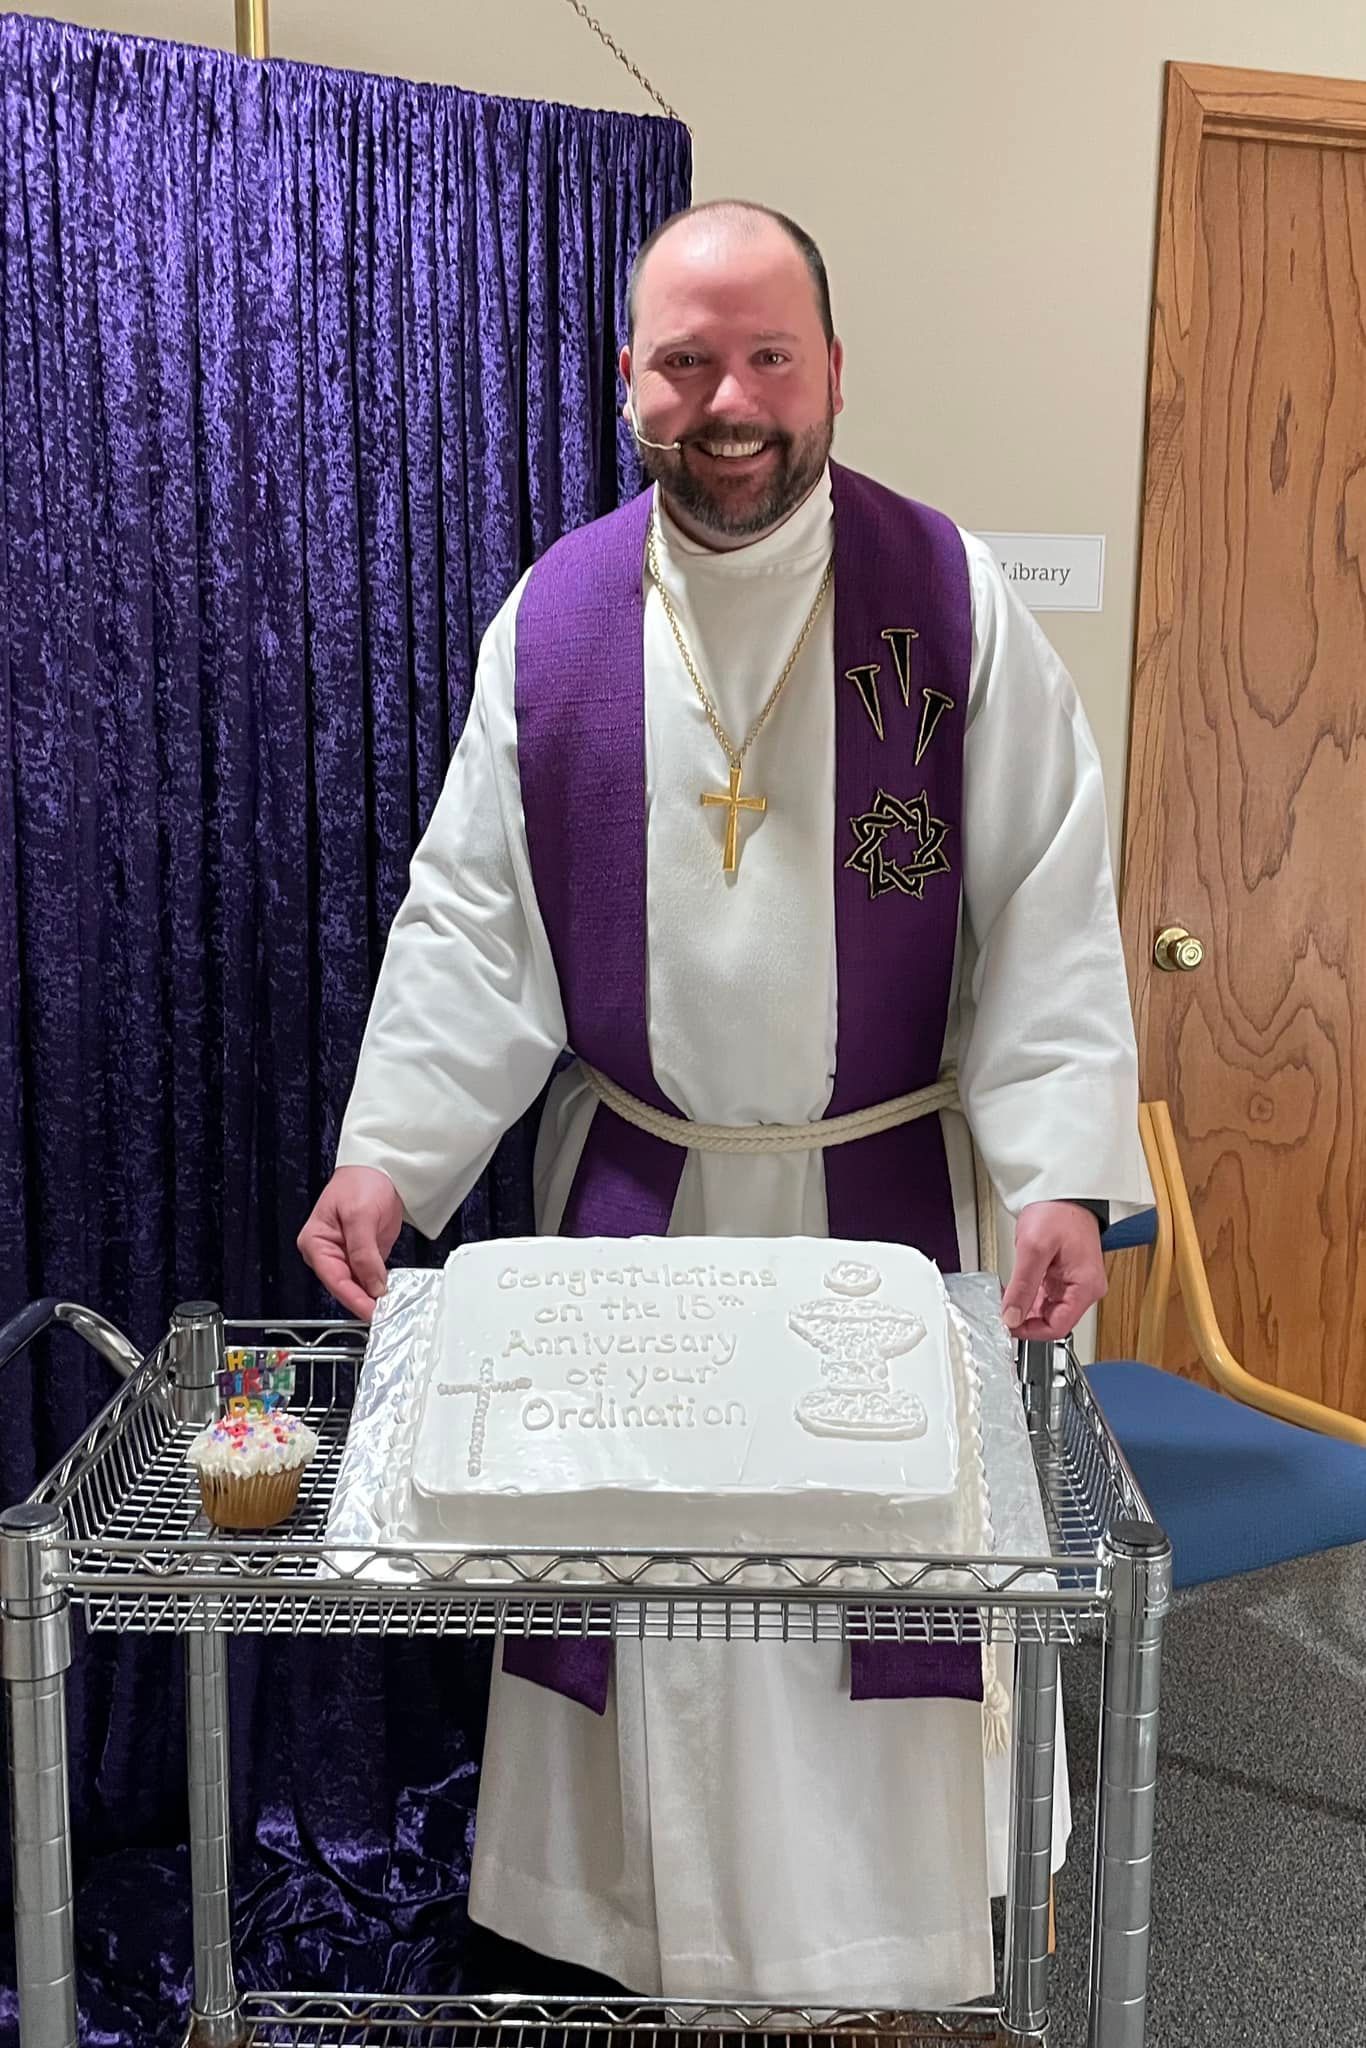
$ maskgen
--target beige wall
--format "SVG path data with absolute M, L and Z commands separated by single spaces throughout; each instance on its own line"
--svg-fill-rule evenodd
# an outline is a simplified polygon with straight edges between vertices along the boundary
M 757 196 L 796 215 L 824 244 L 849 361 L 840 454 L 980 529 L 1103 532 L 1108 540 L 1105 610 L 1097 616 L 1049 615 L 1042 621 L 1077 677 L 1101 746 L 1117 834 L 1127 722 L 1155 197 L 1165 59 L 1366 78 L 1366 9 L 1349 0 L 1083 0 L 686 0 L 591 0 L 591 9 L 694 128 L 696 196 Z M 474 89 L 636 110 L 648 106 L 640 89 L 562 0 L 270 0 L 275 55 L 458 83 Z M 110 0 L 104 5 L 30 8 L 101 26 L 231 46 L 232 0 Z

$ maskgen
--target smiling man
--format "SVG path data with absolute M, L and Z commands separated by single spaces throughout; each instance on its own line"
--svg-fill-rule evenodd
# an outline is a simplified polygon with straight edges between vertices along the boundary
M 682 529 L 709 549 L 742 546 L 775 528 L 816 489 L 826 466 L 841 400 L 842 346 L 835 336 L 823 261 L 800 229 L 761 213 L 718 206 L 699 210 L 658 230 L 639 255 L 630 296 L 631 342 L 622 352 L 621 372 L 645 418 L 677 442 L 652 444 L 639 428 L 644 463 Z M 767 324 L 795 290 L 801 325 L 786 329 Z M 722 331 L 742 346 L 739 362 L 718 362 L 717 343 Z M 749 259 L 742 271 L 726 255 L 736 237 L 749 243 Z M 650 259 L 672 237 L 673 250 Z
M 391 934 L 338 1151 L 338 1167 L 300 1239 L 302 1251 L 341 1302 L 368 1316 L 403 1216 L 435 1235 L 557 1066 L 541 1124 L 537 1224 L 547 1233 L 806 1234 L 913 1243 L 949 1269 L 978 1262 L 972 1139 L 1017 1229 L 1005 1320 L 1025 1337 L 1062 1334 L 1104 1291 L 1096 1212 L 1148 1198 L 1137 1140 L 1136 1064 L 1096 754 L 1068 677 L 984 546 L 941 515 L 829 460 L 844 373 L 822 257 L 799 227 L 764 208 L 726 201 L 677 216 L 642 249 L 632 281 L 625 410 L 656 488 L 552 548 L 512 593 L 483 644 L 473 708 Z M 513 1652 L 494 1677 L 470 1911 L 503 1934 L 647 1992 L 935 2007 L 985 1991 L 992 1977 L 988 1898 L 1005 1865 L 1005 1771 L 984 1763 L 980 1685 L 911 1675 L 854 1690 L 840 1647 L 619 1643 L 608 1689 Z M 877 1135 L 827 1147 L 811 1126 L 921 1091 L 956 1065 L 963 1112 L 899 1117 Z M 722 1153 L 689 1145 L 698 1124 L 749 1127 L 753 1149 Z

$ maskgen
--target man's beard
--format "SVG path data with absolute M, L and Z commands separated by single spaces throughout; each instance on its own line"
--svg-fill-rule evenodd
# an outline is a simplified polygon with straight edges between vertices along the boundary
M 759 434 L 753 426 L 733 427 L 722 423 L 683 437 L 683 448 L 667 451 L 646 446 L 639 448 L 645 475 L 660 485 L 667 498 L 702 528 L 729 539 L 746 538 L 778 525 L 811 491 L 823 471 L 833 440 L 835 415 L 833 401 L 828 398 L 825 419 L 799 435 L 770 430 Z M 716 492 L 686 464 L 685 448 L 703 443 L 743 442 L 761 439 L 777 450 L 778 460 L 759 498 L 733 511 L 724 493 Z

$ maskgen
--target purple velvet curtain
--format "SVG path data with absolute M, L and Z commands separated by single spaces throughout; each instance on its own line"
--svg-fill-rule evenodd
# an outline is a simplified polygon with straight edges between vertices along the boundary
M 561 532 L 609 509 L 637 486 L 634 452 L 616 417 L 616 358 L 630 257 L 645 233 L 689 198 L 690 139 L 679 125 L 221 55 L 9 17 L 1 19 L 3 228 L 0 277 L 0 1318 L 42 1293 L 84 1300 L 150 1343 L 177 1299 L 209 1294 L 237 1313 L 319 1310 L 292 1243 L 328 1167 L 385 935 L 466 710 L 479 638 L 523 567 Z M 444 1990 L 477 1976 L 462 1914 L 487 1671 L 482 1650 L 431 1644 L 256 1646 L 232 1647 L 240 1968 L 246 1982 Z M 79 1634 L 70 1688 L 84 2040 L 121 2048 L 178 2040 L 189 1962 L 179 1651 L 154 1639 L 87 1640 Z M 56 1344 L 0 1373 L 0 1503 L 21 1497 L 113 1389 L 93 1355 Z M 527 1139 L 514 1134 L 458 1221 L 467 1237 L 527 1227 Z M 0 1895 L 0 2043 L 17 2039 L 8 1915 Z

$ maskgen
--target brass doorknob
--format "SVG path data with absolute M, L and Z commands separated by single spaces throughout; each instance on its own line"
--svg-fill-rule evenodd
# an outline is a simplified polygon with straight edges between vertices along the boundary
M 1204 958 L 1204 946 L 1202 941 L 1181 925 L 1170 925 L 1159 932 L 1154 943 L 1153 958 L 1157 968 L 1170 972 L 1190 972 L 1199 968 Z

